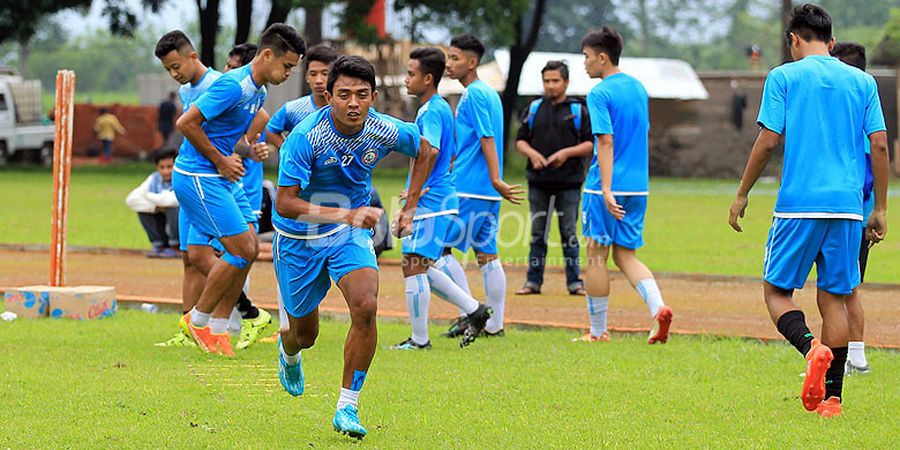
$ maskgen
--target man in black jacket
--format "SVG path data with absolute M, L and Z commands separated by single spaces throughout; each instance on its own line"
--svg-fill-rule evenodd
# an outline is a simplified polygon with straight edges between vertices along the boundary
M 558 217 L 569 294 L 584 295 L 583 283 L 579 276 L 579 245 L 576 230 L 582 185 L 584 181 L 588 162 L 593 150 L 593 142 L 587 110 L 579 99 L 568 97 L 566 91 L 568 84 L 568 67 L 562 61 L 549 61 L 542 70 L 542 76 L 545 95 L 540 99 L 534 100 L 524 112 L 516 143 L 516 150 L 528 158 L 527 175 L 532 229 L 530 245 L 529 266 L 526 284 L 515 294 L 524 295 L 541 293 L 550 224 L 548 217 L 555 210 Z

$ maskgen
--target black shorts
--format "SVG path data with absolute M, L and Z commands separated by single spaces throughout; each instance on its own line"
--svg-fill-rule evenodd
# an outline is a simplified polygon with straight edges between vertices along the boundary
M 863 282 L 866 269 L 867 261 L 869 253 L 869 248 L 870 242 L 863 237 L 860 248 L 859 259 L 860 279 L 860 283 Z

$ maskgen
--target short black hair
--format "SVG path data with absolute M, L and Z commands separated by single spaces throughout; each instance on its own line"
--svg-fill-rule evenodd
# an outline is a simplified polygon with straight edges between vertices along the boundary
M 792 33 L 797 35 L 805 41 L 809 42 L 814 40 L 826 43 L 830 41 L 832 37 L 832 20 L 829 14 L 822 8 L 809 2 L 794 8 L 787 28 L 785 32 L 786 39 L 790 44 L 790 34 Z
M 336 60 L 339 54 L 336 50 L 324 44 L 319 44 L 309 48 L 305 56 L 304 64 L 304 68 L 308 70 L 309 62 L 316 61 L 329 65 Z
M 547 62 L 543 69 L 541 71 L 542 75 L 548 71 L 555 70 L 559 71 L 561 75 L 564 80 L 568 81 L 569 77 L 569 72 L 567 64 L 565 62 L 557 60 L 552 60 Z
M 433 83 L 436 88 L 439 85 L 446 67 L 446 58 L 444 52 L 439 49 L 433 47 L 417 48 L 410 53 L 409 58 L 419 61 L 419 68 L 423 74 L 431 74 L 433 78 Z
M 467 51 L 475 53 L 480 61 L 485 53 L 485 47 L 479 39 L 471 34 L 467 33 L 453 37 L 450 42 L 450 46 L 458 48 L 464 51 Z
M 154 53 L 157 58 L 161 59 L 172 51 L 182 52 L 186 50 L 194 51 L 194 46 L 188 37 L 180 30 L 172 30 L 172 31 L 165 33 L 157 42 Z
M 250 43 L 244 43 L 233 46 L 229 53 L 229 57 L 238 56 L 240 61 L 240 67 L 248 64 L 252 61 L 255 56 L 257 52 L 257 45 Z
M 588 47 L 598 53 L 606 53 L 609 57 L 613 65 L 618 65 L 624 43 L 623 39 L 619 33 L 611 26 L 603 26 L 602 28 L 590 30 L 585 36 L 582 41 L 582 48 Z
M 867 66 L 866 51 L 863 45 L 853 42 L 842 42 L 834 45 L 830 53 L 833 56 L 848 64 L 861 70 L 865 71 Z
M 365 81 L 370 85 L 373 92 L 376 90 L 376 85 L 375 70 L 372 64 L 364 58 L 359 56 L 350 56 L 342 55 L 336 59 L 329 70 L 326 89 L 329 93 L 333 93 L 333 88 L 336 81 L 340 76 L 344 76 L 354 78 Z
M 304 40 L 293 27 L 280 23 L 274 23 L 265 30 L 260 37 L 259 46 L 259 51 L 266 49 L 271 49 L 276 56 L 280 56 L 290 51 L 302 56 L 306 53 L 306 44 Z
M 166 150 L 161 150 L 154 153 L 153 158 L 154 164 L 159 164 L 160 161 L 164 159 L 175 159 L 177 155 L 177 151 L 170 149 Z

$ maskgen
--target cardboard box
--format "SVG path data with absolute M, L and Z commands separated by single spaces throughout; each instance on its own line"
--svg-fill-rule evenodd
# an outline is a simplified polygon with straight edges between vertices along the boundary
M 4 305 L 6 310 L 17 314 L 18 318 L 38 318 L 47 317 L 49 313 L 49 305 L 50 301 L 49 292 L 43 291 L 36 291 L 16 289 L 12 289 L 4 292 Z
M 7 293 L 7 309 L 17 313 L 22 317 L 50 317 L 54 318 L 89 319 L 108 317 L 114 315 L 117 308 L 114 288 L 105 286 L 86 286 L 64 287 L 38 286 L 25 286 Z M 13 305 L 20 304 L 27 306 L 37 303 L 42 306 L 41 316 L 34 312 L 24 316 L 16 309 L 10 309 L 10 293 L 14 299 Z

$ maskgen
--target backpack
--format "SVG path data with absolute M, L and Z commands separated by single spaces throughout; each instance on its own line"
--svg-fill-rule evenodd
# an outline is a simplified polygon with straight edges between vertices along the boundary
M 579 132 L 581 128 L 582 112 L 581 103 L 575 102 L 569 103 L 571 113 L 574 117 L 574 124 L 576 132 Z M 537 112 L 543 101 L 543 97 L 530 102 L 527 122 L 528 120 L 529 130 L 533 130 L 533 123 Z

